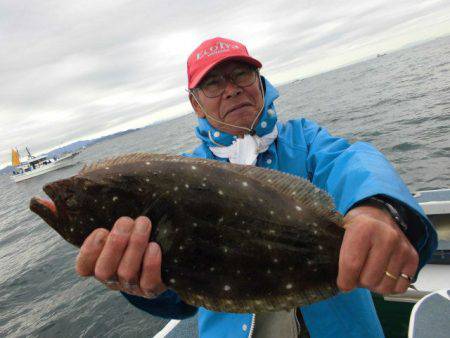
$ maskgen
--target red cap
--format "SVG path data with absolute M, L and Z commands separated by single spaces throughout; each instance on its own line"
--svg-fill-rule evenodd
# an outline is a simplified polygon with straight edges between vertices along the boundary
M 240 60 L 253 65 L 258 68 L 262 68 L 262 64 L 257 60 L 251 57 L 248 52 L 246 47 L 242 44 L 238 42 L 223 38 L 217 37 L 206 41 L 205 41 L 193 51 L 189 57 L 187 62 L 188 84 L 188 88 L 191 89 L 197 86 L 206 73 L 216 65 L 226 60 Z

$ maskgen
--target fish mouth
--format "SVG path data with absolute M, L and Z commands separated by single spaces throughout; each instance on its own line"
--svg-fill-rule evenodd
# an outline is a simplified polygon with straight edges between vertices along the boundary
M 54 201 L 56 196 L 50 184 L 46 184 L 43 188 L 44 192 L 51 198 L 49 199 L 45 199 L 37 197 L 33 197 L 30 201 L 30 210 L 37 214 L 39 216 L 53 228 L 56 229 L 58 228 L 58 220 L 59 216 L 58 209 Z
M 37 214 L 39 216 L 52 227 L 56 229 L 58 221 L 58 215 L 56 207 L 53 201 L 44 199 L 37 197 L 33 197 L 30 201 L 30 210 Z

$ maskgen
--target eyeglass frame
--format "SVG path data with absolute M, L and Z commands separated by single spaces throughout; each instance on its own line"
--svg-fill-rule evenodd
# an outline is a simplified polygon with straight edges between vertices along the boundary
M 249 84 L 245 86 L 239 85 L 233 82 L 233 81 L 227 73 L 226 75 L 222 74 L 220 76 L 220 78 L 224 79 L 230 83 L 231 83 L 236 86 L 241 88 L 245 88 L 250 86 L 254 84 L 259 76 L 260 76 L 259 69 L 250 65 L 246 64 L 246 66 L 250 69 L 253 74 L 255 74 L 254 77 L 253 81 Z M 205 96 L 209 98 L 215 98 L 221 96 L 224 92 L 226 88 L 226 85 L 223 89 L 218 95 L 212 96 L 208 96 L 200 86 L 196 86 L 196 87 L 190 90 L 187 91 L 189 92 L 202 91 Z

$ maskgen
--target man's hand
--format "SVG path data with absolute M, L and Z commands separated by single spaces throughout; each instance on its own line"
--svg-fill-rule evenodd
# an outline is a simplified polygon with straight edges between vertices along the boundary
M 146 217 L 141 216 L 134 220 L 127 217 L 122 217 L 117 220 L 110 232 L 102 228 L 98 228 L 88 236 L 81 247 L 76 264 L 76 272 L 82 276 L 93 276 L 109 288 L 115 290 L 120 290 L 133 295 L 152 298 L 161 293 L 166 289 L 161 279 L 161 251 L 159 245 L 153 242 L 149 243 L 149 238 L 151 230 L 151 221 Z
M 410 283 L 407 276 L 414 276 L 418 266 L 419 259 L 416 251 L 390 215 L 385 211 L 372 206 L 361 206 L 353 209 L 345 216 L 344 221 L 345 234 L 341 248 L 337 284 L 342 291 L 349 291 L 357 287 L 363 287 L 380 294 L 402 293 L 406 291 Z

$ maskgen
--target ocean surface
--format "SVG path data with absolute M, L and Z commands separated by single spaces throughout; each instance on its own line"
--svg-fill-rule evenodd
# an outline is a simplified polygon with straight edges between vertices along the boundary
M 73 268 L 77 251 L 65 242 L 41 220 L 27 209 L 29 200 L 33 195 L 44 196 L 40 189 L 44 183 L 75 174 L 85 163 L 111 155 L 140 151 L 176 154 L 193 148 L 197 143 L 193 133 L 196 120 L 192 114 L 175 120 L 156 125 L 96 144 L 84 150 L 79 156 L 81 163 L 74 167 L 57 171 L 15 184 L 5 175 L 0 177 L 0 337 L 91 337 L 95 336 L 116 337 L 127 336 L 132 337 L 151 336 L 161 328 L 166 321 L 146 314 L 129 305 L 117 292 L 109 291 L 93 279 L 84 279 L 77 276 Z M 280 120 L 302 117 L 314 120 L 329 130 L 332 134 L 350 139 L 371 142 L 389 158 L 412 191 L 450 187 L 450 36 L 392 53 L 360 63 L 281 86 L 277 109 Z

